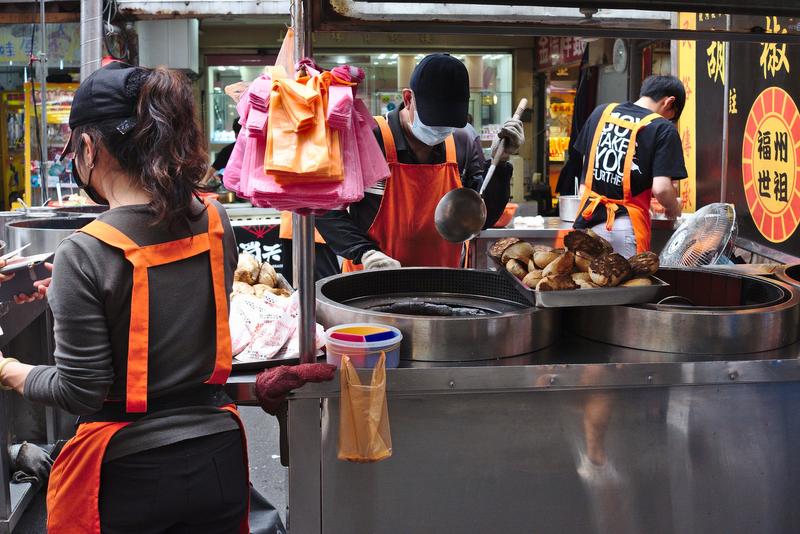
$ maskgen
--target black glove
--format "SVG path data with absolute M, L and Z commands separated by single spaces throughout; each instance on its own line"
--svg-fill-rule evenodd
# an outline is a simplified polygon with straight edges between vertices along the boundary
M 49 477 L 53 462 L 48 453 L 38 446 L 25 442 L 21 444 L 13 445 L 9 447 L 10 462 L 13 479 L 18 482 L 31 482 L 35 480 L 39 482 L 45 482 Z

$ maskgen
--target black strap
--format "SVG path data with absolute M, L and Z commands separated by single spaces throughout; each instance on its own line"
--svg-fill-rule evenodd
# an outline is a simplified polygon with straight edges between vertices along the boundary
M 148 399 L 148 411 L 144 413 L 126 413 L 124 400 L 116 401 L 106 401 L 101 409 L 95 413 L 78 417 L 77 424 L 92 422 L 134 422 L 152 414 L 162 411 L 194 407 L 206 407 L 210 406 L 221 407 L 233 402 L 220 385 L 205 385 L 152 399 Z

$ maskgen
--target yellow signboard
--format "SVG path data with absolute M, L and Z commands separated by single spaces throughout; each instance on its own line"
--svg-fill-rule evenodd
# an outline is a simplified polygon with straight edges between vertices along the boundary
M 677 126 L 682 142 L 688 178 L 680 181 L 680 190 L 684 212 L 694 212 L 696 208 L 696 173 L 697 163 L 696 140 L 696 75 L 696 41 L 678 41 L 678 76 L 684 84 L 686 92 L 686 103 L 679 122 Z M 684 30 L 695 30 L 697 26 L 697 13 L 679 13 L 679 27 Z M 716 74 L 724 76 L 724 72 Z

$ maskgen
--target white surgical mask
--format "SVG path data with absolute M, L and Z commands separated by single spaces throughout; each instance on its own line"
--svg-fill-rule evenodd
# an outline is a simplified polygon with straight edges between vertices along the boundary
M 411 129 L 412 135 L 421 142 L 431 147 L 436 146 L 445 141 L 456 129 L 452 127 L 434 127 L 425 125 L 420 119 L 415 106 L 414 119 Z

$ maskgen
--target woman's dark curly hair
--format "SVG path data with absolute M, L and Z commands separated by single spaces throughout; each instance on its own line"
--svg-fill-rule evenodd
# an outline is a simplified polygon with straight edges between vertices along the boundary
M 118 162 L 122 170 L 135 178 L 143 189 L 151 195 L 150 205 L 156 216 L 154 224 L 167 223 L 171 228 L 198 218 L 192 211 L 192 202 L 208 167 L 206 143 L 197 119 L 193 92 L 188 78 L 180 72 L 161 67 L 153 69 L 139 68 L 127 78 L 125 93 L 137 102 L 135 124 L 130 131 L 120 130 L 118 118 L 76 127 L 73 133 L 73 149 L 77 157 L 82 157 L 82 134 L 86 133 L 109 152 Z

